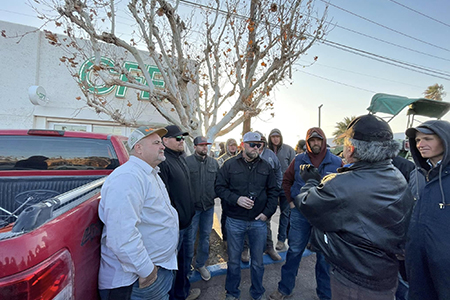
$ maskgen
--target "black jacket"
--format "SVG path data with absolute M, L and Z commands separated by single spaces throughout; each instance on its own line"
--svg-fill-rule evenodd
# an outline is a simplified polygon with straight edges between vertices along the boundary
M 398 263 L 395 254 L 402 254 L 406 238 L 406 232 L 413 205 L 413 198 L 405 179 L 398 169 L 393 166 L 390 159 L 375 163 L 357 162 L 350 167 L 338 169 L 338 173 L 326 176 L 318 186 L 314 187 L 313 180 L 309 180 L 295 200 L 296 205 L 312 225 L 312 243 L 325 257 L 328 262 L 342 275 L 356 284 L 369 289 L 382 291 L 394 288 L 397 283 Z
M 204 159 L 195 153 L 186 158 L 186 162 L 190 171 L 190 175 L 191 187 L 196 210 L 206 211 L 214 206 L 214 200 L 216 195 L 214 187 L 217 174 L 219 167 L 218 162 L 214 159 L 208 156 Z
M 179 218 L 179 225 L 180 229 L 186 228 L 190 225 L 195 212 L 194 200 L 191 193 L 189 170 L 182 152 L 177 152 L 165 147 L 164 153 L 167 160 L 159 164 L 161 178 L 165 184 L 173 207 L 177 210 Z
M 277 206 L 279 192 L 274 172 L 270 164 L 259 157 L 250 163 L 246 162 L 241 153 L 227 160 L 219 170 L 216 181 L 215 188 L 217 196 L 221 198 L 225 206 L 227 217 L 248 221 L 252 221 L 262 212 L 268 219 L 275 213 Z M 248 196 L 251 194 L 256 195 L 253 208 L 249 210 L 237 205 L 237 201 L 240 196 Z

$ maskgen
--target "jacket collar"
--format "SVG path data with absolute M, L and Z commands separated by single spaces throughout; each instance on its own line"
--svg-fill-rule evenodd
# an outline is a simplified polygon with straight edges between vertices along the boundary
M 166 147 L 164 150 L 165 154 L 168 154 L 172 156 L 177 158 L 181 156 L 182 154 L 183 156 L 184 151 L 178 152 Z

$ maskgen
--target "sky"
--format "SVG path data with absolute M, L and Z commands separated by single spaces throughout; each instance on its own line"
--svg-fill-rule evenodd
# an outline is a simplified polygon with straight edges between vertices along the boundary
M 450 22 L 447 17 L 450 13 L 450 1 L 438 0 L 330 0 L 328 14 L 332 29 L 326 37 L 326 41 L 361 50 L 376 56 L 398 61 L 404 67 L 408 64 L 418 65 L 428 70 L 444 73 L 443 79 L 398 67 L 352 53 L 335 48 L 323 43 L 313 46 L 305 57 L 300 59 L 299 64 L 307 64 L 317 55 L 319 60 L 312 66 L 304 68 L 300 67 L 293 73 L 292 82 L 278 87 L 273 95 L 275 117 L 271 118 L 268 112 L 252 119 L 252 129 L 260 131 L 267 136 L 273 127 L 280 129 L 286 143 L 294 147 L 298 140 L 304 138 L 308 128 L 318 126 L 319 118 L 318 108 L 321 104 L 321 126 L 327 137 L 331 137 L 337 123 L 348 117 L 366 114 L 372 97 L 376 93 L 384 93 L 416 98 L 420 98 L 427 87 L 436 83 L 442 84 L 449 94 L 442 100 L 450 102 Z M 0 13 L 0 20 L 38 27 L 42 23 L 24 0 L 13 1 L 1 0 Z M 407 119 L 406 109 L 390 122 L 393 132 L 405 132 Z M 230 137 L 239 139 L 242 127 L 240 126 L 229 134 L 216 140 L 225 140 Z M 318 8 L 324 4 L 321 0 L 316 0 Z M 450 121 L 450 113 L 442 119 Z M 418 117 L 418 121 L 424 121 L 428 118 Z M 389 117 L 384 114 L 378 114 L 382 117 Z

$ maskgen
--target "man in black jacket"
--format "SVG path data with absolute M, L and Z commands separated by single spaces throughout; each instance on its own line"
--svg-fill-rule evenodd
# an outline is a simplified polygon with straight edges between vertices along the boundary
M 413 204 L 413 198 L 405 179 L 398 169 L 392 165 L 391 159 L 397 155 L 399 146 L 393 139 L 391 128 L 384 120 L 373 115 L 364 115 L 357 118 L 350 123 L 345 134 L 343 155 L 348 164 L 342 168 L 338 169 L 338 173 L 326 176 L 323 180 L 315 168 L 310 165 L 301 165 L 300 174 L 306 183 L 295 200 L 295 205 L 313 226 L 312 237 L 313 246 L 319 249 L 331 266 L 330 283 L 333 300 L 381 300 L 394 299 L 397 286 L 398 266 L 396 254 L 402 254 L 407 230 Z
M 214 200 L 216 196 L 214 188 L 217 172 L 219 168 L 218 162 L 207 155 L 208 151 L 208 147 L 211 143 L 208 142 L 206 137 L 199 136 L 194 139 L 194 153 L 186 158 L 186 161 L 190 171 L 191 188 L 192 188 L 196 211 L 192 223 L 192 240 L 195 240 L 198 230 L 199 232 L 199 241 L 198 241 L 195 267 L 200 274 L 203 280 L 208 281 L 211 277 L 210 273 L 205 266 L 206 261 L 209 255 L 209 241 L 213 223 L 214 211 Z
M 262 146 L 261 137 L 258 133 L 249 132 L 244 135 L 243 142 L 243 151 L 236 156 L 227 160 L 219 171 L 217 177 L 215 188 L 217 194 L 222 200 L 226 208 L 227 216 L 226 227 L 228 234 L 228 264 L 225 288 L 227 293 L 226 300 L 239 299 L 240 293 L 239 286 L 241 277 L 240 260 L 246 233 L 249 239 L 251 259 L 251 281 L 250 294 L 253 299 L 261 300 L 265 291 L 262 282 L 264 272 L 263 259 L 263 254 L 266 242 L 267 227 L 265 221 L 273 215 L 277 206 L 278 189 L 274 172 L 270 164 L 260 158 L 258 149 Z
M 194 289 L 190 291 L 190 283 L 188 279 L 192 258 L 192 253 L 191 249 L 193 249 L 192 230 L 191 222 L 195 212 L 194 198 L 192 197 L 190 183 L 189 170 L 184 157 L 184 140 L 188 133 L 181 131 L 179 127 L 175 125 L 170 125 L 165 127 L 168 133 L 163 137 L 163 141 L 165 148 L 164 152 L 166 160 L 160 164 L 160 176 L 165 184 L 173 207 L 177 210 L 179 217 L 179 221 L 180 231 L 178 249 L 178 270 L 175 279 L 174 285 L 170 294 L 170 299 L 182 300 L 189 299 L 196 299 L 200 294 L 200 289 Z

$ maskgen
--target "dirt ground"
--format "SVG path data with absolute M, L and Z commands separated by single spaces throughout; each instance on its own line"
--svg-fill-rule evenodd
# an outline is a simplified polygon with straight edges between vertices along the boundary
M 209 257 L 206 263 L 206 266 L 227 262 L 228 257 L 225 249 L 224 248 L 224 244 L 221 237 L 217 233 L 214 229 L 213 229 L 210 236 L 210 250 Z M 195 245 L 195 249 L 197 249 L 198 238 Z M 194 260 L 192 261 L 195 261 L 195 257 Z

